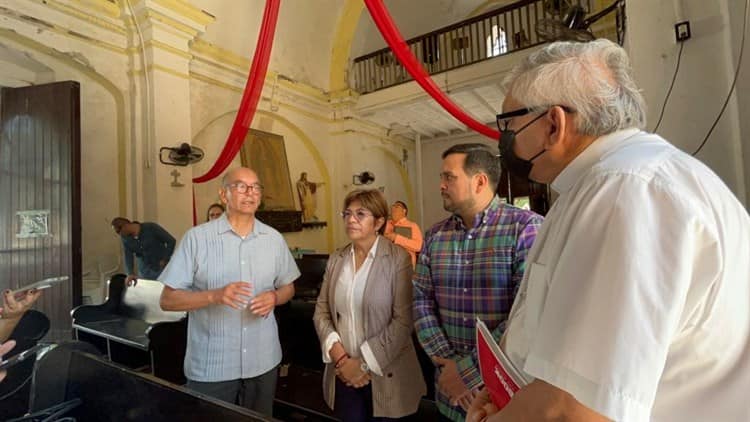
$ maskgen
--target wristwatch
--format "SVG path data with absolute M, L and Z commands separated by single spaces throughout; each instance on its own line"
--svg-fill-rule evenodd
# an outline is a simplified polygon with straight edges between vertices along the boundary
M 360 365 L 361 372 L 368 373 L 370 369 L 366 362 L 363 360 Z

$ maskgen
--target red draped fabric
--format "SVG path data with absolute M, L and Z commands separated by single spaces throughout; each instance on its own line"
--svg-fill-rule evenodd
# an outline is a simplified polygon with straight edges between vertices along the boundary
M 195 189 L 193 185 L 192 192 L 192 208 L 193 226 L 197 225 L 197 215 L 196 208 L 195 193 Z
M 218 177 L 231 163 L 239 151 L 244 140 L 255 113 L 267 71 L 280 5 L 280 0 L 267 0 L 265 7 L 262 23 L 252 63 L 243 95 L 237 115 L 223 150 L 210 170 L 203 175 L 193 179 L 193 183 L 202 183 Z
M 500 135 L 498 131 L 477 121 L 462 110 L 446 95 L 442 92 L 412 53 L 395 25 L 382 0 L 364 0 L 367 7 L 376 25 L 396 57 L 418 84 L 450 114 L 470 128 L 498 142 Z

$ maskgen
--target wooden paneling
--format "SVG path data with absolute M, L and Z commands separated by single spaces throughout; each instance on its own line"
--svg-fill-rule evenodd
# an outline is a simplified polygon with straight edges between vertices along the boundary
M 68 275 L 69 281 L 45 291 L 35 307 L 47 315 L 52 323 L 48 338 L 52 340 L 69 339 L 71 331 L 70 310 L 81 302 L 80 146 L 79 83 L 70 81 L 37 86 L 1 89 L 0 107 L 0 289 L 16 288 L 46 277 Z M 43 222 L 46 215 L 47 235 L 41 223 L 26 236 L 23 221 L 30 213 L 37 213 L 39 222 Z

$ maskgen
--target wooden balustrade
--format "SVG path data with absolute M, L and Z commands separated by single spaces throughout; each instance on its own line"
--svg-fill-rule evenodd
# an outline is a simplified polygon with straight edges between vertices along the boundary
M 537 22 L 541 19 L 552 17 L 544 11 L 543 0 L 522 0 L 517 2 L 414 38 L 407 41 L 410 50 L 423 65 L 429 74 L 435 74 L 486 60 L 543 43 L 534 30 Z M 352 68 L 355 90 L 362 94 L 372 92 L 408 81 L 413 79 L 395 57 L 389 47 L 354 59 Z M 593 0 L 574 0 L 571 2 L 591 11 Z

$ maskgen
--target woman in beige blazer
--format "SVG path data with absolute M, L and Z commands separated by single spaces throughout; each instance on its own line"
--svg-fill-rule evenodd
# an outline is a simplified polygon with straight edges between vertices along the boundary
M 394 419 L 415 413 L 426 388 L 411 338 L 412 322 L 412 264 L 407 252 L 381 236 L 385 228 L 388 206 L 383 194 L 377 190 L 354 190 L 345 198 L 342 216 L 351 243 L 333 253 L 329 259 L 314 316 L 315 327 L 322 347 L 323 360 L 326 364 L 323 381 L 324 399 L 341 421 L 360 421 Z

